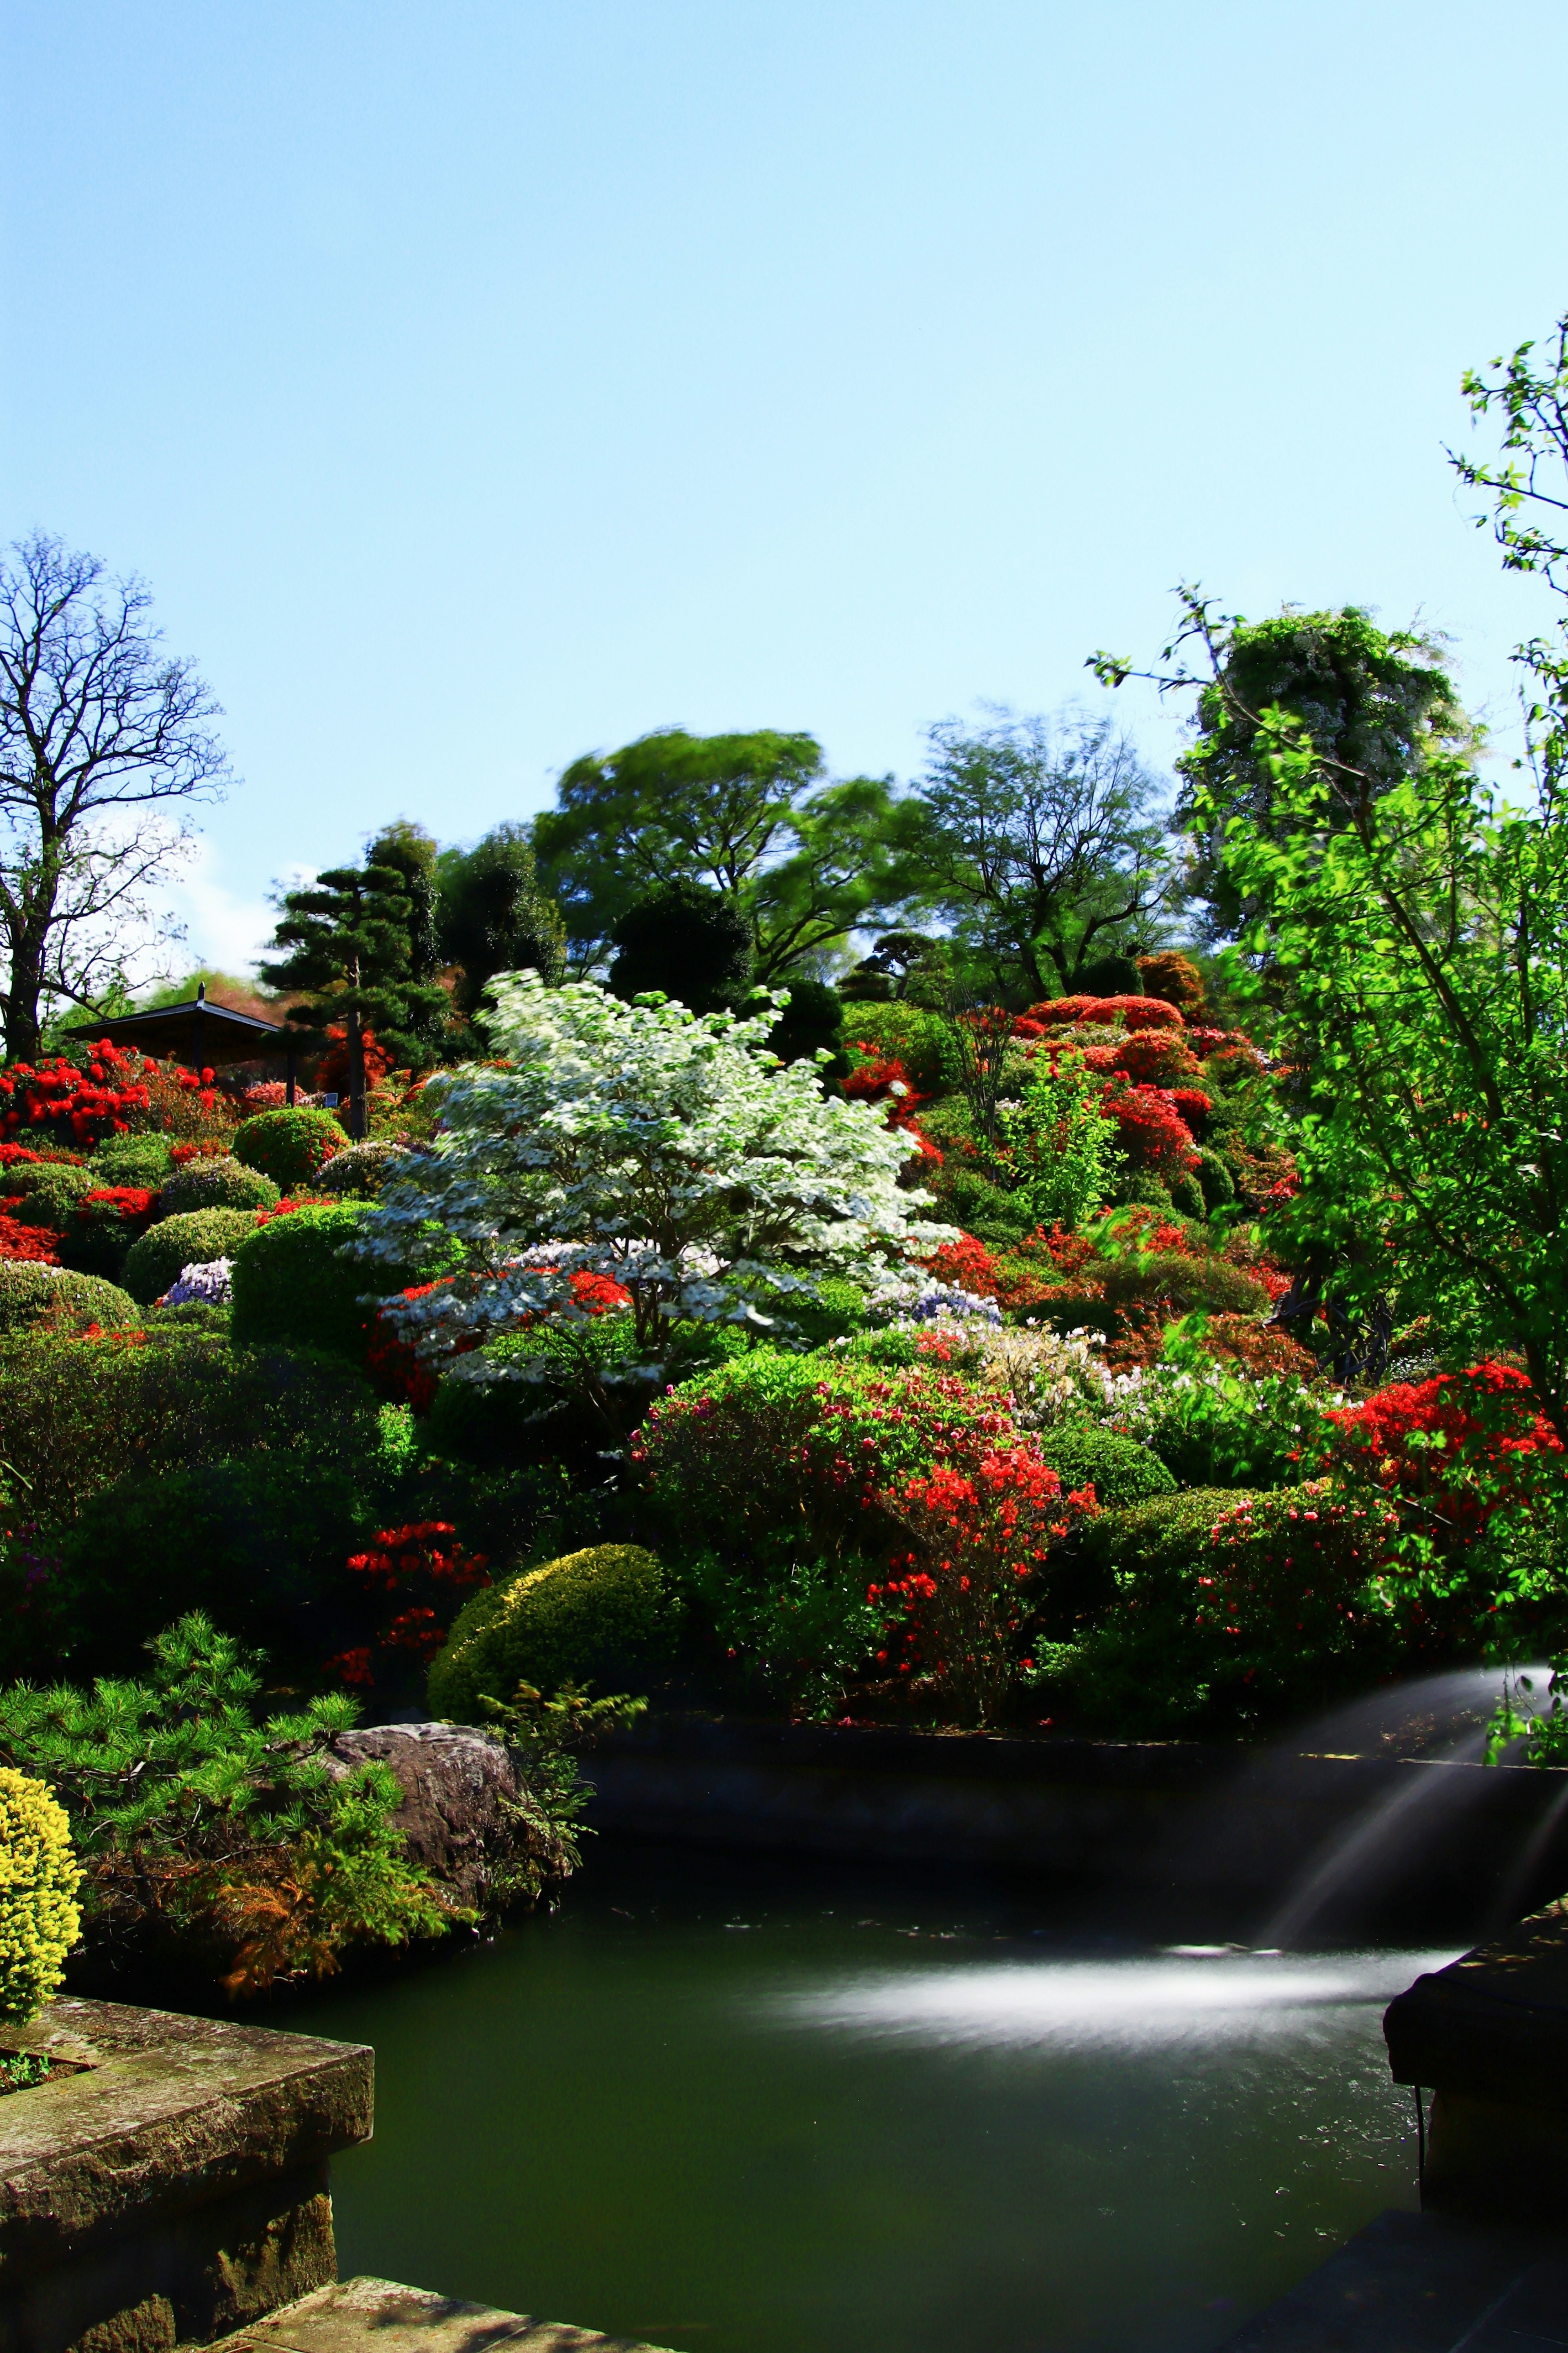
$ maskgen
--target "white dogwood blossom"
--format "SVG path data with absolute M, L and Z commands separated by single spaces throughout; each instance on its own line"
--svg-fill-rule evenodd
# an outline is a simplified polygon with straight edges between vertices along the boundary
M 672 1320 L 768 1322 L 764 1309 L 795 1293 L 810 1300 L 826 1272 L 877 1282 L 894 1265 L 955 1238 L 954 1229 L 921 1220 L 929 1195 L 900 1188 L 898 1174 L 918 1147 L 887 1127 L 883 1110 L 825 1095 L 815 1061 L 784 1064 L 764 1047 L 785 994 L 755 1017 L 693 1016 L 678 1004 L 649 997 L 628 1006 L 589 981 L 552 988 L 527 972 L 497 978 L 489 1035 L 500 1061 L 468 1065 L 440 1082 L 440 1129 L 430 1154 L 405 1160 L 363 1219 L 355 1254 L 432 1273 L 434 1288 L 387 1302 L 388 1316 L 428 1360 L 452 1357 L 495 1335 L 546 1321 L 568 1334 L 603 1308 L 581 1277 L 608 1278 L 628 1293 L 638 1352 L 654 1358 Z M 465 1359 L 464 1373 L 486 1378 L 500 1366 Z

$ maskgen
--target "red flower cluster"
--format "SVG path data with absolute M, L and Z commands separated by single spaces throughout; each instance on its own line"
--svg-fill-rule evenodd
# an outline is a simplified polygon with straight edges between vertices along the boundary
M 1198 1165 L 1194 1138 L 1171 1092 L 1151 1085 L 1130 1085 L 1122 1077 L 1108 1087 L 1102 1099 L 1103 1109 L 1116 1120 L 1121 1145 L 1134 1165 L 1166 1177 L 1189 1172 Z
M 47 1227 L 21 1223 L 12 1213 L 22 1197 L 15 1197 L 9 1201 L 0 1201 L 0 1259 L 47 1264 L 58 1264 L 58 1250 L 64 1236 Z
M 204 1138 L 176 1143 L 171 1148 L 171 1163 L 178 1168 L 198 1158 L 228 1156 L 232 1146 L 226 1138 Z
M 128 1128 L 132 1116 L 149 1111 L 152 1099 L 143 1079 L 157 1067 L 139 1055 L 127 1053 L 103 1039 L 83 1066 L 58 1056 L 45 1058 L 36 1066 L 19 1062 L 0 1072 L 0 1101 L 5 1104 L 2 1124 L 12 1137 L 20 1127 L 44 1128 L 85 1147 Z
M 158 1195 L 155 1189 L 133 1187 L 98 1187 L 84 1197 L 80 1207 L 84 1210 L 91 1205 L 98 1205 L 100 1216 L 110 1214 L 126 1222 L 150 1218 Z
M 375 1683 L 375 1668 L 401 1659 L 423 1667 L 441 1646 L 463 1598 L 475 1588 L 489 1584 L 487 1557 L 464 1551 L 453 1523 L 427 1521 L 376 1532 L 371 1550 L 349 1556 L 347 1567 L 365 1592 L 394 1597 L 403 1605 L 384 1620 L 373 1641 L 351 1647 L 328 1662 L 344 1683 L 368 1687 Z
M 1440 1534 L 1472 1535 L 1502 1506 L 1518 1502 L 1539 1470 L 1542 1457 L 1563 1451 L 1560 1441 L 1536 1407 L 1526 1374 L 1486 1359 L 1458 1375 L 1439 1375 L 1421 1384 L 1393 1384 L 1361 1404 L 1331 1413 L 1351 1462 L 1433 1521 Z
M 937 1279 L 976 1296 L 994 1300 L 1005 1309 L 1021 1310 L 1039 1304 L 1049 1295 L 1048 1288 L 1024 1267 L 1005 1268 L 977 1237 L 964 1232 L 957 1242 L 942 1245 L 922 1265 Z
M 1181 1029 L 1184 1025 L 1180 1008 L 1165 1000 L 1143 996 L 1121 995 L 1105 997 L 1072 995 L 1031 1005 L 1020 1018 L 1036 1027 L 1036 1035 L 1041 1030 L 1089 1024 L 1115 1026 L 1119 1023 L 1127 1029 Z

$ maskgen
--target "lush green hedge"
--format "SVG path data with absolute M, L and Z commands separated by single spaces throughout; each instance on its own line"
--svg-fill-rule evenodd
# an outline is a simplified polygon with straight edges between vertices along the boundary
M 356 1229 L 362 1212 L 355 1203 L 307 1206 L 273 1219 L 251 1234 L 235 1254 L 232 1294 L 233 1328 L 237 1344 L 276 1343 L 326 1350 L 361 1365 L 375 1310 L 365 1299 L 388 1294 L 398 1286 L 382 1267 L 341 1254 Z
M 122 1271 L 123 1286 L 142 1304 L 149 1305 L 161 1297 L 178 1278 L 184 1266 L 233 1256 L 256 1230 L 253 1212 L 247 1210 L 213 1208 L 171 1217 L 158 1223 L 134 1243 L 125 1257 Z
M 431 1663 L 427 1700 L 433 1714 L 457 1721 L 481 1721 L 481 1698 L 509 1701 L 522 1682 L 549 1694 L 567 1683 L 592 1682 L 601 1689 L 623 1689 L 670 1656 L 679 1610 L 657 1556 L 635 1545 L 605 1545 L 587 1548 L 510 1577 L 474 1596 L 459 1612 L 445 1647 Z
M 1075 1703 L 1094 1725 L 1153 1734 L 1202 1731 L 1235 1734 L 1332 1702 L 1394 1670 L 1408 1635 L 1395 1586 L 1381 1577 L 1390 1522 L 1384 1507 L 1314 1483 L 1252 1494 L 1226 1488 L 1189 1490 L 1102 1516 L 1084 1529 L 1079 1550 L 1104 1577 L 1098 1620 L 1063 1662 Z
M 1131 1439 L 1079 1423 L 1037 1432 L 1039 1451 L 1070 1493 L 1091 1483 L 1102 1510 L 1121 1509 L 1176 1492 L 1176 1482 L 1164 1463 L 1146 1447 Z
M 1110 1262 L 1104 1274 L 1106 1296 L 1116 1305 L 1155 1297 L 1171 1301 L 1179 1314 L 1200 1310 L 1215 1313 L 1258 1313 L 1269 1306 L 1268 1292 L 1256 1278 L 1219 1257 L 1172 1251 L 1131 1256 Z
M 88 1167 L 95 1187 L 140 1187 L 158 1191 L 172 1168 L 173 1139 L 163 1134 L 147 1133 L 115 1135 L 95 1148 Z
M 128 1328 L 139 1321 L 138 1303 L 125 1290 L 96 1277 L 26 1261 L 0 1260 L 0 1340 L 41 1324 L 78 1331 L 95 1322 L 106 1330 Z
M 333 1113 L 317 1106 L 281 1107 L 258 1113 L 240 1124 L 234 1139 L 235 1156 L 272 1179 L 286 1192 L 307 1184 L 331 1155 L 345 1146 L 350 1139 Z
M 64 1230 L 78 1203 L 101 1181 L 85 1168 L 58 1164 L 19 1165 L 5 1174 L 4 1184 L 23 1197 L 15 1214 L 18 1222 Z
M 160 1208 L 163 1219 L 214 1208 L 247 1209 L 274 1207 L 281 1197 L 274 1180 L 234 1157 L 196 1159 L 170 1173 L 162 1185 Z

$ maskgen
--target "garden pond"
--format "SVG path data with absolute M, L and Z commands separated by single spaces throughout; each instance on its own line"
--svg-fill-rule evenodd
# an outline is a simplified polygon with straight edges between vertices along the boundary
M 1387 2000 L 1455 1951 L 1378 1948 L 1268 1955 L 1224 1946 L 1225 1922 L 1107 1916 L 1106 1904 L 919 1874 L 623 1849 L 599 1841 L 560 1908 L 410 1973 L 310 1995 L 277 2022 L 376 2047 L 376 2136 L 333 2166 L 341 2266 L 696 2353 L 1203 2353 L 1380 2211 L 1417 2202 L 1412 2095 L 1389 2081 L 1379 2022 Z

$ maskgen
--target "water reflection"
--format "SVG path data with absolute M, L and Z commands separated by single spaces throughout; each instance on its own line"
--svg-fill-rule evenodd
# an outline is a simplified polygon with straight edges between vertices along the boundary
M 1141 2052 L 1162 2047 L 1210 2050 L 1287 2040 L 1302 2043 L 1341 2039 L 1346 2009 L 1385 2004 L 1423 1971 L 1442 1968 L 1456 1956 L 1449 1951 L 1322 1955 L 1167 1955 L 1110 1962 L 1043 1961 L 867 1975 L 803 1990 L 781 1991 L 754 2012 L 760 2020 L 864 2036 L 949 2046 Z

